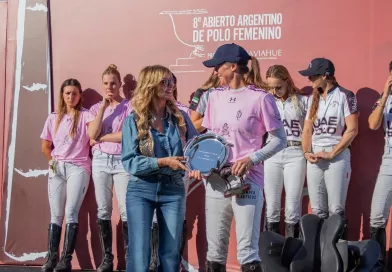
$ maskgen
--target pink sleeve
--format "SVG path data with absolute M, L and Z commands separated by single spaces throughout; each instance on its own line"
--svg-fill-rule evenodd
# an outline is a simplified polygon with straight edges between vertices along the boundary
M 55 116 L 54 114 L 50 114 L 47 119 L 45 123 L 44 127 L 40 136 L 41 139 L 53 142 L 51 130 L 52 130 L 54 122 L 53 121 L 53 120 Z
M 279 128 L 283 127 L 283 123 L 282 123 L 280 115 L 273 96 L 271 94 L 267 94 L 262 101 L 261 106 L 261 112 L 265 127 L 267 132 L 275 130 Z
M 87 125 L 94 120 L 97 115 L 99 107 L 99 104 L 101 103 L 98 103 L 94 105 L 89 109 L 89 112 L 86 119 L 86 125 Z

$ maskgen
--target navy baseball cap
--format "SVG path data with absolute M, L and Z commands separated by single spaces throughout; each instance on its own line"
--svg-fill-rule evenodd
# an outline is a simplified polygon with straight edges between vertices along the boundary
M 311 62 L 306 70 L 303 70 L 299 71 L 300 74 L 307 77 L 311 76 L 320 75 L 333 76 L 335 72 L 335 68 L 333 63 L 328 59 L 324 58 L 316 58 L 311 61 Z
M 209 68 L 218 66 L 226 62 L 241 64 L 247 64 L 251 57 L 244 48 L 236 44 L 232 43 L 233 44 L 225 44 L 219 47 L 216 51 L 212 59 L 203 62 L 204 65 Z

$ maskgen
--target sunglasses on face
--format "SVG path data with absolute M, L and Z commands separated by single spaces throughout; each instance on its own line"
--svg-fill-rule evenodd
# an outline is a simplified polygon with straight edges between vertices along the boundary
M 168 87 L 174 86 L 175 84 L 175 82 L 171 79 L 164 79 L 160 82 L 162 82 L 163 86 Z

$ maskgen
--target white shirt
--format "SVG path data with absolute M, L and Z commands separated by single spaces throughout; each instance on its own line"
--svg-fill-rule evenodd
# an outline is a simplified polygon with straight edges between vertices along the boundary
M 320 95 L 319 105 L 317 113 L 317 117 L 313 125 L 312 145 L 319 146 L 333 146 L 339 143 L 345 130 L 345 118 L 352 114 L 356 113 L 358 111 L 356 98 L 353 92 L 346 90 L 340 86 L 336 86 L 328 91 L 325 101 L 322 95 Z M 306 120 L 309 120 L 309 115 L 313 99 L 313 94 L 309 98 L 308 108 L 306 118 Z
M 301 141 L 301 138 L 303 129 L 307 106 L 308 98 L 307 96 L 299 95 L 295 95 L 294 98 L 290 96 L 284 101 L 279 100 L 281 99 L 275 98 L 275 99 L 284 127 L 286 134 L 287 141 Z M 269 142 L 269 139 L 266 141 Z
M 389 144 L 387 145 L 392 146 L 392 95 L 389 95 L 386 101 L 385 106 L 383 110 L 383 126 L 385 133 L 385 141 Z M 382 94 L 373 107 L 373 111 L 379 104 L 382 96 Z

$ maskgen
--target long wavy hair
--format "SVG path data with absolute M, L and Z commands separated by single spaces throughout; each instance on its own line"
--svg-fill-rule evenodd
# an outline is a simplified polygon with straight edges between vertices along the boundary
M 248 85 L 253 85 L 257 88 L 267 90 L 268 86 L 262 79 L 260 71 L 260 67 L 258 59 L 252 56 L 251 61 L 250 70 L 248 66 L 243 64 L 239 64 L 239 72 L 245 76 L 245 83 Z
M 266 78 L 276 78 L 286 82 L 287 84 L 287 88 L 288 96 L 291 97 L 296 108 L 297 110 L 299 107 L 297 94 L 300 94 L 299 88 L 297 88 L 289 72 L 285 66 L 281 65 L 274 65 L 270 67 L 269 68 L 266 73 Z
M 57 112 L 56 110 L 57 116 L 55 126 L 55 133 L 57 132 L 60 124 L 64 116 L 67 112 L 67 107 L 63 97 L 63 95 L 65 87 L 69 86 L 73 86 L 78 88 L 80 94 L 82 94 L 82 88 L 80 82 L 76 79 L 71 78 L 64 81 L 61 86 L 58 103 Z M 73 124 L 69 135 L 70 135 L 71 138 L 74 138 L 77 132 L 78 124 L 80 117 L 82 109 L 82 96 L 81 96 L 79 101 L 75 107 L 74 108 Z
M 162 81 L 166 76 L 172 77 L 172 74 L 168 68 L 160 65 L 155 65 L 151 66 L 148 66 L 142 69 L 138 76 L 137 85 L 134 96 L 131 101 L 132 107 L 136 117 L 136 124 L 138 131 L 138 140 L 144 140 L 151 137 L 149 133 L 153 119 L 153 117 L 150 112 L 154 98 L 159 98 L 164 91 L 163 88 Z M 186 126 L 184 118 L 182 114 L 177 107 L 174 100 L 167 100 L 166 105 L 168 109 L 173 115 L 177 125 L 181 129 L 186 130 Z

